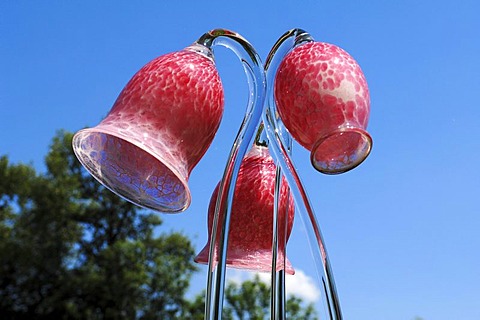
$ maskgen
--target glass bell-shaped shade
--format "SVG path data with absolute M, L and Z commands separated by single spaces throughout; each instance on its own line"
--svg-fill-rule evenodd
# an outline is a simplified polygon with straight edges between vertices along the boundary
M 357 166 L 367 157 L 371 150 L 372 140 L 369 134 L 365 130 L 367 126 L 370 112 L 370 103 L 369 90 L 363 73 L 356 61 L 346 52 L 337 46 L 325 43 L 311 41 L 297 46 L 285 56 L 278 69 L 275 79 L 274 94 L 279 114 L 284 124 L 290 133 L 302 146 L 311 151 L 311 162 L 318 171 L 329 174 L 343 173 Z
M 183 50 L 163 55 L 149 62 L 136 73 L 123 89 L 109 113 L 96 127 L 84 129 L 76 133 L 73 139 L 73 146 L 76 155 L 85 168 L 100 182 L 115 193 L 140 206 L 164 212 L 179 212 L 185 210 L 191 202 L 191 197 L 187 182 L 191 171 L 209 147 L 219 126 L 223 112 L 224 100 L 222 85 L 209 48 L 195 44 Z
M 266 147 L 254 145 L 243 160 L 241 164 L 235 189 L 231 212 L 226 263 L 228 267 L 261 272 L 272 272 L 272 247 L 273 225 L 274 193 L 276 166 Z M 278 236 L 278 243 L 283 244 L 288 240 L 293 226 L 294 212 L 294 205 L 293 198 L 286 181 L 282 176 L 282 185 L 280 193 L 278 220 L 280 226 Z M 285 248 L 280 244 L 277 255 L 277 271 L 285 269 L 287 273 L 294 274 L 294 270 L 291 264 L 285 256 Z M 212 232 L 213 219 L 219 186 L 218 184 L 211 198 L 208 214 L 208 222 L 209 240 Z M 209 259 L 210 240 L 196 258 L 195 262 L 207 264 Z M 220 210 L 219 221 L 216 239 L 220 238 L 220 228 L 224 214 Z M 214 250 L 218 250 L 218 240 Z M 282 261 L 286 261 L 286 268 Z

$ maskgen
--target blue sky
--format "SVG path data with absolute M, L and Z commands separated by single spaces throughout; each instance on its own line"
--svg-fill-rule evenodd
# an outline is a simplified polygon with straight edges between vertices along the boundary
M 311 168 L 306 151 L 296 144 L 294 158 L 318 217 L 330 256 L 345 319 L 356 320 L 409 320 L 421 315 L 425 320 L 480 320 L 480 238 L 479 234 L 480 154 L 480 110 L 479 106 L 480 74 L 479 3 L 474 1 L 284 1 L 203 2 L 199 1 L 168 2 L 164 1 L 0 1 L 0 154 L 7 154 L 11 161 L 31 163 L 44 171 L 43 160 L 54 133 L 60 129 L 74 131 L 97 124 L 107 113 L 124 85 L 141 66 L 157 56 L 184 48 L 210 29 L 223 28 L 237 31 L 250 41 L 263 59 L 279 36 L 289 29 L 298 27 L 307 30 L 319 41 L 333 43 L 347 50 L 360 64 L 368 81 L 372 103 L 369 130 L 374 140 L 372 155 L 359 167 L 343 175 L 325 177 Z M 199 251 L 206 242 L 206 212 L 211 193 L 222 173 L 222 169 L 245 108 L 247 89 L 242 68 L 233 53 L 219 47 L 216 57 L 226 96 L 225 114 L 219 133 L 205 157 L 192 174 L 190 182 L 193 198 L 192 206 L 181 215 L 164 216 L 164 230 L 182 230 L 193 239 Z M 300 223 L 296 222 L 288 254 L 297 269 L 311 272 L 311 261 Z M 193 290 L 200 290 L 206 282 L 200 273 L 194 280 Z

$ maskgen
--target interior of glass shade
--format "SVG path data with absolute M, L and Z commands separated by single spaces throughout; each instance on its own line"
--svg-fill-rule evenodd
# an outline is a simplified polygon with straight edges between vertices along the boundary
M 191 201 L 190 194 L 186 182 L 164 163 L 148 151 L 125 139 L 112 134 L 93 129 L 80 130 L 74 137 L 73 142 L 74 152 L 84 167 L 103 185 L 121 197 L 139 206 L 163 212 L 171 213 L 180 212 L 186 209 Z
M 349 128 L 347 129 L 340 129 L 321 139 L 312 149 L 311 158 L 312 165 L 319 171 L 326 174 L 338 174 L 346 172 L 356 167 L 366 159 L 371 150 L 372 140 L 369 134 L 364 130 L 356 128 Z

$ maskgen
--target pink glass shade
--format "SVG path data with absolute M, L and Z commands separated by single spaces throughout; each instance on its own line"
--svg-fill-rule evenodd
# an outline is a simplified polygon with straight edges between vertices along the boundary
M 298 46 L 285 56 L 278 69 L 274 85 L 274 94 L 279 114 L 289 132 L 302 146 L 311 151 L 311 163 L 318 171 L 329 174 L 343 173 L 355 167 L 365 160 L 371 150 L 372 140 L 369 134 L 365 130 L 367 126 L 370 110 L 370 101 L 369 92 L 366 80 L 362 71 L 357 63 L 349 54 L 339 47 L 325 43 L 312 41 Z
M 140 206 L 160 211 L 173 213 L 185 210 L 191 202 L 191 195 L 187 184 L 191 170 L 199 161 L 210 145 L 219 126 L 223 112 L 224 100 L 222 84 L 210 53 L 206 47 L 193 45 L 183 50 L 163 55 L 149 62 L 136 73 L 123 89 L 109 113 L 96 127 L 81 130 L 75 134 L 73 141 L 74 151 L 79 160 L 92 175 L 109 189 L 126 199 Z
M 273 207 L 274 203 L 274 188 L 276 167 L 266 147 L 254 146 L 242 161 L 234 193 L 230 223 L 226 263 L 228 267 L 263 272 L 271 272 L 272 266 Z M 281 226 L 278 236 L 279 244 L 286 243 L 293 227 L 294 211 L 293 197 L 284 178 L 282 178 L 282 185 L 280 193 L 280 200 L 278 220 Z M 208 214 L 208 220 L 209 240 L 212 231 L 213 219 L 219 186 L 218 184 L 211 198 Z M 210 240 L 195 259 L 195 262 L 207 264 L 209 257 Z M 285 248 L 279 245 L 277 260 L 277 271 L 285 269 L 283 262 L 285 254 Z M 294 275 L 294 268 L 286 258 L 286 272 Z M 286 228 L 284 223 L 288 205 L 288 220 Z M 219 218 L 219 226 L 223 220 L 222 209 Z M 217 239 L 220 238 L 220 227 L 218 226 Z

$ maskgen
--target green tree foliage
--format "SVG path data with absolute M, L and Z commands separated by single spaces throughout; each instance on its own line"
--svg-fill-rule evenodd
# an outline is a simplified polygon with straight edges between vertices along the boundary
M 239 285 L 233 282 L 229 282 L 225 289 L 225 296 L 222 319 L 229 320 L 261 320 L 270 318 L 270 289 L 268 285 L 261 281 L 257 274 L 252 280 L 248 280 Z M 286 318 L 297 320 L 309 320 L 318 319 L 317 314 L 312 304 L 305 305 L 301 299 L 295 296 L 290 296 L 286 302 Z M 204 299 L 204 293 L 196 296 L 187 309 L 187 319 L 202 320 L 203 316 L 205 302 Z
M 162 223 L 158 215 L 142 210 L 105 189 L 85 172 L 74 156 L 71 147 L 72 134 L 61 132 L 55 136 L 46 160 L 46 173 L 40 175 L 29 165 L 9 163 L 7 156 L 0 157 L 0 319 L 178 319 L 187 303 L 184 298 L 192 274 L 197 268 L 192 264 L 194 251 L 189 239 L 179 233 L 158 234 L 153 230 Z

